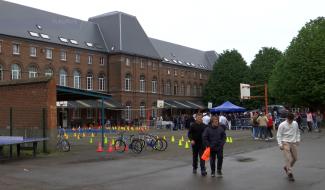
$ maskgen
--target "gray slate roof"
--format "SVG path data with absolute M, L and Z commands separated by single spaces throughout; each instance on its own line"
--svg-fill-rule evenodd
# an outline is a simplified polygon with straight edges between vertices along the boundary
M 34 40 L 47 42 L 92 50 L 107 52 L 104 41 L 100 32 L 98 25 L 94 23 L 80 20 L 56 14 L 25 6 L 4 1 L 0 1 L 0 34 Z M 34 37 L 29 34 L 29 31 L 46 34 L 49 35 L 50 39 L 45 39 L 41 37 Z M 70 40 L 75 40 L 79 43 L 76 45 L 70 42 L 66 43 L 59 40 L 59 36 Z M 85 42 L 93 43 L 93 47 L 86 46 Z M 42 26 L 42 30 L 38 29 L 36 25 Z
M 135 16 L 130 15 L 120 12 L 112 12 L 108 13 L 90 18 L 89 17 L 89 21 L 96 23 L 99 25 L 108 48 L 108 51 L 112 53 L 118 52 L 153 58 L 156 59 L 161 59 L 159 55 L 156 50 L 151 43 L 148 37 Z
M 217 59 L 217 53 L 214 51 L 203 51 L 183 46 L 176 44 L 151 38 L 150 39 L 151 41 L 154 46 L 158 52 L 164 62 L 181 66 L 183 66 L 201 69 L 206 70 L 212 70 L 213 66 Z

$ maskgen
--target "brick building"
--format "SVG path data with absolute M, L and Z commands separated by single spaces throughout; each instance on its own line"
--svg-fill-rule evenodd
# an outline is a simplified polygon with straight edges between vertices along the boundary
M 206 107 L 201 103 L 202 90 L 207 81 L 208 77 L 217 58 L 216 51 L 203 51 L 159 40 L 148 37 L 135 16 L 130 15 L 120 12 L 113 12 L 93 17 L 86 21 L 76 19 L 0 0 L 0 81 L 6 81 L 20 79 L 25 79 L 43 76 L 53 76 L 58 85 L 90 90 L 105 92 L 112 94 L 113 102 L 118 102 L 117 106 L 109 106 L 113 103 L 107 102 L 107 117 L 113 116 L 117 119 L 121 118 L 130 121 L 136 118 L 143 118 L 151 116 L 174 114 L 189 112 Z M 90 120 L 96 119 L 96 102 L 80 101 L 68 103 L 67 113 L 68 123 L 73 119 L 85 122 L 83 116 Z M 165 100 L 165 109 L 157 109 L 157 100 Z

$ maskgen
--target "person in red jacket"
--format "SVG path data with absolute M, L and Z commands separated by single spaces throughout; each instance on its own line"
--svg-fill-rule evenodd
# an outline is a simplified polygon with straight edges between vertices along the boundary
M 267 130 L 267 134 L 268 138 L 266 138 L 266 140 L 270 140 L 273 139 L 273 133 L 272 135 L 273 125 L 273 119 L 271 113 L 269 113 L 268 116 Z

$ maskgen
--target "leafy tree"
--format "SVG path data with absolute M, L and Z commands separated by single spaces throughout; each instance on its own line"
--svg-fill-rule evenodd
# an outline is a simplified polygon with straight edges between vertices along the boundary
M 252 62 L 250 66 L 250 73 L 249 77 L 250 81 L 250 84 L 255 85 L 262 85 L 269 80 L 275 65 L 282 57 L 282 52 L 273 47 L 269 48 L 268 47 L 264 47 L 255 55 L 255 58 Z M 251 91 L 251 95 L 262 96 L 264 95 L 264 88 L 252 88 Z M 249 102 L 253 103 L 251 105 L 251 106 L 256 108 L 262 106 L 260 105 L 264 105 L 264 99 L 256 99 Z
M 207 84 L 204 89 L 204 98 L 203 96 L 205 102 L 212 101 L 214 105 L 218 105 L 228 100 L 235 104 L 239 104 L 240 96 L 240 91 L 239 84 L 248 81 L 247 77 L 248 75 L 248 68 L 245 62 L 240 53 L 236 50 L 225 50 L 219 57 L 214 67 Z
M 275 96 L 278 100 L 294 105 L 316 107 L 324 107 L 325 101 L 325 17 L 321 17 L 310 21 L 300 30 L 298 36 L 293 39 L 284 54 L 284 56 L 276 66 L 269 81 L 270 85 L 270 90 L 273 96 Z

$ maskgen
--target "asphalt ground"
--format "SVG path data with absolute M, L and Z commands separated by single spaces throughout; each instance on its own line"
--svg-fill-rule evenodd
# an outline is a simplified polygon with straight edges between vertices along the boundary
M 21 158 L 8 161 L 4 161 L 0 163 L 1 176 L 0 181 L 0 189 L 8 190 L 21 189 L 127 189 L 216 189 L 323 189 L 325 164 L 323 159 L 325 155 L 323 145 L 325 141 L 324 133 L 303 133 L 303 141 L 299 149 L 299 159 L 296 166 L 296 182 L 289 183 L 282 171 L 283 161 L 283 154 L 279 151 L 275 140 L 266 142 L 252 140 L 249 130 L 227 131 L 227 135 L 233 138 L 233 143 L 227 143 L 225 147 L 224 178 L 203 177 L 191 174 L 191 150 L 178 146 L 178 142 L 170 143 L 170 137 L 174 136 L 177 142 L 182 136 L 186 139 L 186 131 L 151 130 L 150 132 L 160 136 L 166 136 L 169 142 L 168 150 L 162 152 L 149 150 L 145 150 L 140 154 L 135 154 L 131 152 L 123 153 L 96 153 L 96 146 L 101 137 L 94 138 L 93 144 L 89 144 L 89 137 L 80 139 L 68 138 L 72 145 L 72 151 L 65 153 L 59 152 L 48 155 L 40 154 L 36 159 L 26 155 Z

